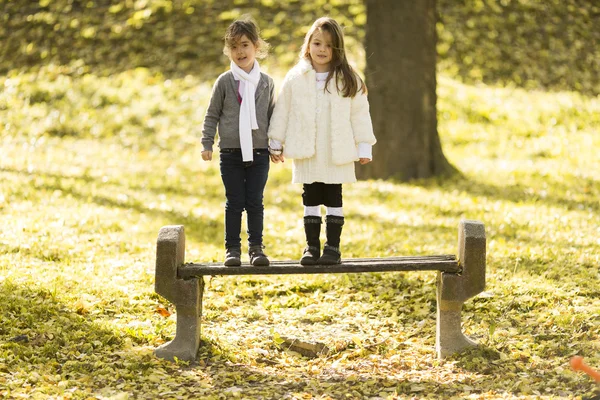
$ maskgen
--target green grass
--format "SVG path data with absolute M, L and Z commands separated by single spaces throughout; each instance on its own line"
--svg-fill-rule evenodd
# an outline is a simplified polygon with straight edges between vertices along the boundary
M 520 89 L 466 86 L 441 75 L 439 82 L 439 129 L 445 153 L 463 174 L 452 179 L 412 182 L 364 181 L 345 187 L 344 257 L 410 255 L 456 253 L 457 225 L 462 218 L 483 220 L 488 238 L 487 292 L 467 302 L 463 314 L 464 331 L 483 345 L 479 349 L 441 361 L 435 359 L 435 274 L 426 272 L 276 277 L 217 277 L 206 281 L 203 338 L 198 364 L 170 363 L 154 358 L 152 349 L 174 337 L 176 316 L 162 317 L 159 307 L 174 308 L 153 292 L 155 243 L 161 225 L 185 224 L 188 261 L 220 261 L 223 257 L 223 190 L 216 161 L 201 162 L 198 134 L 211 87 L 192 77 L 169 81 L 141 69 L 103 78 L 52 65 L 35 74 L 22 73 L 0 78 L 0 360 L 0 395 L 9 398 L 255 398 L 276 399 L 409 398 L 571 398 L 599 394 L 591 378 L 569 371 L 569 357 L 580 353 L 592 367 L 600 368 L 599 315 L 600 213 L 599 100 L 574 93 L 527 92 Z M 300 188 L 291 184 L 290 164 L 273 165 L 266 193 L 265 240 L 267 253 L 274 259 L 296 259 L 301 252 L 303 236 Z M 309 360 L 276 345 L 278 335 L 323 342 L 335 350 L 328 356 Z

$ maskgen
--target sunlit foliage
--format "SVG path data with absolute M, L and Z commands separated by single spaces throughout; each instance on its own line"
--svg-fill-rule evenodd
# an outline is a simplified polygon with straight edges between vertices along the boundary
M 367 181 L 345 187 L 344 257 L 456 253 L 457 224 L 462 217 L 484 221 L 488 238 L 487 291 L 464 305 L 464 330 L 482 344 L 481 349 L 441 362 L 435 359 L 435 273 L 406 273 L 272 277 L 218 277 L 208 280 L 204 298 L 203 341 L 197 364 L 171 364 L 153 358 L 152 348 L 174 337 L 175 309 L 153 292 L 156 232 L 165 224 L 184 224 L 187 231 L 187 261 L 220 261 L 223 256 L 223 190 L 216 162 L 201 162 L 197 133 L 211 88 L 194 76 L 168 80 L 143 68 L 105 77 L 42 66 L 38 72 L 0 77 L 0 326 L 0 398 L 162 398 L 249 399 L 430 398 L 461 399 L 574 398 L 595 393 L 591 379 L 568 370 L 569 357 L 581 353 L 590 365 L 600 367 L 598 336 L 600 298 L 598 289 L 600 168 L 599 101 L 574 93 L 549 93 L 466 85 L 442 75 L 439 86 L 440 137 L 449 160 L 464 173 L 452 180 L 411 182 Z M 291 184 L 289 163 L 272 166 L 266 192 L 265 241 L 267 254 L 276 259 L 297 259 L 303 246 L 302 215 L 299 186 Z M 310 360 L 277 345 L 280 335 L 319 341 L 333 349 L 330 355 Z
M 77 65 L 82 71 L 109 74 L 143 66 L 158 71 L 170 77 L 190 74 L 213 80 L 224 63 L 221 38 L 229 22 L 245 14 L 250 14 L 258 21 L 264 36 L 274 47 L 268 63 L 285 68 L 295 61 L 304 35 L 312 22 L 323 14 L 336 18 L 344 26 L 351 51 L 359 56 L 355 61 L 360 67 L 364 61 L 364 53 L 361 45 L 367 20 L 363 0 L 287 0 L 283 1 L 263 0 L 38 0 L 32 1 L 0 0 L 0 72 L 22 67 L 35 68 L 42 64 Z M 600 94 L 600 29 L 600 5 L 596 1 L 574 0 L 471 0 L 460 2 L 453 0 L 438 0 L 438 49 L 440 70 L 448 72 L 466 82 L 511 83 L 530 88 L 570 89 L 593 94 Z

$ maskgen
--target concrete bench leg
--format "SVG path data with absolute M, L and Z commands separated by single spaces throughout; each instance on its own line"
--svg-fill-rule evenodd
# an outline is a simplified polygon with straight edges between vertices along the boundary
M 482 292 L 485 288 L 486 242 L 484 225 L 480 222 L 463 220 L 459 225 L 458 243 L 459 251 L 458 258 L 463 271 L 459 274 L 439 272 L 437 282 L 437 312 L 436 349 L 438 358 L 443 358 L 477 344 L 462 333 L 461 320 L 461 314 L 462 306 L 466 300 Z
M 177 318 L 176 335 L 173 340 L 159 347 L 154 351 L 157 357 L 173 361 L 175 358 L 187 361 L 195 360 L 200 341 L 200 335 L 202 304 L 202 298 L 204 282 L 202 278 L 195 278 L 187 280 L 177 279 L 177 268 L 184 263 L 185 251 L 185 235 L 183 226 L 166 226 L 160 229 L 157 245 L 156 273 L 155 282 L 155 291 L 175 305 Z

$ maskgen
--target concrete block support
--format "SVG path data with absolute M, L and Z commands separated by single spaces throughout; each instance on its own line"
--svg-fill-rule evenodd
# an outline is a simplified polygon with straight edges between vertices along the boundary
M 443 358 L 469 347 L 477 344 L 463 334 L 461 324 L 461 310 L 465 301 L 483 291 L 485 287 L 486 253 L 486 238 L 483 222 L 464 220 L 459 223 L 458 244 L 458 258 L 462 270 L 459 274 L 439 272 L 437 282 L 437 316 L 436 339 L 436 351 L 439 358 Z
M 179 279 L 177 275 L 178 267 L 185 262 L 185 237 L 184 226 L 164 226 L 159 232 L 157 244 L 155 285 L 155 292 L 174 304 L 176 308 L 177 325 L 175 338 L 171 341 L 162 345 L 155 350 L 155 354 L 161 358 L 173 361 L 175 358 L 187 361 L 193 361 L 196 357 L 200 341 L 200 335 L 202 304 L 202 298 L 204 283 L 202 277 L 185 280 Z
M 160 229 L 157 243 L 155 289 L 157 293 L 175 305 L 177 319 L 176 334 L 173 340 L 157 348 L 154 353 L 162 359 L 193 361 L 196 357 L 200 342 L 202 303 L 204 284 L 203 275 L 234 275 L 288 273 L 330 273 L 400 271 L 416 271 L 428 269 L 440 271 L 437 277 L 437 307 L 436 352 L 440 359 L 477 344 L 463 334 L 461 323 L 461 310 L 465 301 L 483 291 L 485 287 L 486 249 L 486 238 L 483 222 L 463 220 L 459 223 L 458 242 L 458 255 L 409 257 L 394 257 L 379 259 L 355 259 L 339 268 L 316 266 L 312 269 L 299 266 L 296 261 L 274 263 L 271 267 L 264 268 L 248 266 L 223 270 L 220 266 L 185 264 L 185 235 L 183 226 L 166 226 Z

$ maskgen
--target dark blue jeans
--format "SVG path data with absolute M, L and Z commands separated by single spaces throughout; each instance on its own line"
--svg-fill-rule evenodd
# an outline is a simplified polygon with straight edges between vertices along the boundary
M 220 168 L 222 180 L 225 188 L 226 199 L 225 208 L 225 248 L 241 248 L 241 242 L 240 234 L 242 213 L 245 209 L 247 214 L 248 241 L 250 246 L 262 245 L 263 237 L 263 219 L 264 215 L 263 196 L 264 189 L 267 181 L 270 164 L 268 149 L 255 149 L 253 155 L 253 161 L 244 163 L 240 149 L 222 149 L 220 153 Z

